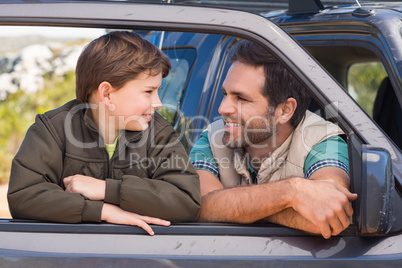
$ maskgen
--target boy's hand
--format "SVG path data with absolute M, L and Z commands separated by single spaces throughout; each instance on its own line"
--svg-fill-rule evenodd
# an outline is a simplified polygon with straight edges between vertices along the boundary
M 104 200 L 105 197 L 106 183 L 104 180 L 95 179 L 95 178 L 87 176 L 77 174 L 77 175 L 70 176 L 63 179 L 64 184 L 66 188 L 65 192 L 79 193 L 83 195 L 91 200 Z
M 152 229 L 148 224 L 153 224 L 165 226 L 169 226 L 171 222 L 161 219 L 152 217 L 144 216 L 134 213 L 126 211 L 117 206 L 106 203 L 104 203 L 102 210 L 101 216 L 101 220 L 111 223 L 116 224 L 122 224 L 138 226 L 142 228 L 151 235 L 154 235 L 154 231 Z

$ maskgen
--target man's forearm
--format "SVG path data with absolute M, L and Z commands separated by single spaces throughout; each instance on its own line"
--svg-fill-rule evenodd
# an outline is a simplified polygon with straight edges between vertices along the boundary
M 274 183 L 232 188 L 213 191 L 202 197 L 202 203 L 200 216 L 198 221 L 203 222 L 227 222 L 248 223 L 252 223 L 284 210 L 289 204 L 292 193 L 290 180 L 282 180 Z
M 307 232 L 315 234 L 320 234 L 320 229 L 305 218 L 303 217 L 296 211 L 292 208 L 288 208 L 286 209 L 268 217 L 262 220 L 262 222 L 269 222 L 279 224 L 288 227 L 301 230 Z
M 198 221 L 205 222 L 227 222 L 252 223 L 276 214 L 272 219 L 273 222 L 314 233 L 316 233 L 314 226 L 318 228 L 324 238 L 328 238 L 339 233 L 349 226 L 353 211 L 350 202 L 356 199 L 358 195 L 350 193 L 343 185 L 338 183 L 340 176 L 347 183 L 347 173 L 335 167 L 326 167 L 318 170 L 308 180 L 299 177 L 295 177 L 271 183 L 251 186 L 226 189 L 217 189 L 210 191 L 202 197 L 201 213 Z M 285 212 L 280 212 L 289 208 L 293 209 Z

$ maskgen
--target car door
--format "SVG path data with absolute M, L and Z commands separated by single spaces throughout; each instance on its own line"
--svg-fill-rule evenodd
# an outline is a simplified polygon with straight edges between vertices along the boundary
M 328 117 L 340 125 L 347 135 L 353 171 L 352 178 L 357 193 L 367 198 L 354 205 L 356 210 L 352 225 L 339 236 L 328 240 L 299 231 L 272 224 L 253 224 L 249 225 L 223 224 L 176 223 L 169 227 L 155 227 L 155 237 L 146 236 L 141 229 L 130 226 L 118 226 L 107 224 L 84 224 L 70 225 L 5 219 L 0 221 L 0 260 L 7 264 L 16 261 L 20 264 L 31 264 L 36 261 L 53 264 L 66 263 L 77 265 L 86 263 L 124 265 L 131 264 L 165 266 L 213 265 L 218 266 L 255 266 L 280 264 L 296 266 L 302 262 L 307 266 L 315 264 L 319 260 L 319 265 L 341 265 L 351 261 L 370 259 L 373 265 L 399 258 L 401 251 L 401 215 L 393 207 L 400 207 L 401 195 L 392 183 L 401 181 L 401 154 L 356 103 L 313 57 L 290 36 L 276 24 L 260 16 L 239 11 L 176 5 L 155 5 L 115 2 L 89 2 L 67 3 L 20 3 L 0 5 L 0 25 L 21 25 L 27 27 L 31 25 L 139 30 L 162 32 L 202 34 L 202 40 L 212 40 L 208 51 L 196 51 L 202 46 L 192 46 L 196 53 L 182 53 L 183 46 L 168 52 L 170 46 L 162 47 L 170 57 L 178 61 L 177 67 L 188 76 L 177 83 L 178 95 L 170 94 L 174 113 L 171 117 L 173 124 L 180 124 L 180 119 L 188 115 L 195 133 L 199 133 L 208 122 L 218 117 L 219 88 L 228 66 L 227 57 L 233 44 L 240 38 L 249 39 L 267 48 L 306 86 L 318 105 L 324 109 Z M 367 156 L 382 159 L 374 162 L 382 172 L 375 181 L 384 184 L 370 192 L 368 187 L 360 187 L 367 182 L 370 169 L 367 164 Z M 371 204 L 384 210 L 361 213 L 363 207 L 367 209 L 372 193 L 386 195 L 386 200 L 374 200 Z M 384 232 L 371 233 L 372 237 L 360 238 L 370 233 L 363 230 L 362 226 L 366 228 L 386 228 Z M 194 142 L 198 134 L 191 134 L 189 140 Z M 191 78 L 201 85 L 192 87 Z M 180 59 L 186 59 L 182 66 Z M 203 66 L 197 70 L 194 66 Z M 385 221 L 380 215 L 386 215 Z M 378 236 L 385 233 L 387 237 Z

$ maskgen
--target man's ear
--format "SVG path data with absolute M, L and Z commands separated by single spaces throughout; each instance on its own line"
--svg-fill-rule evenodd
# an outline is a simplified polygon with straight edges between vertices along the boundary
M 104 81 L 98 85 L 98 94 L 100 101 L 104 103 L 105 105 L 105 106 L 109 107 L 111 103 L 110 96 L 111 91 L 112 93 L 112 87 L 110 83 L 106 81 Z
M 275 116 L 277 124 L 285 124 L 290 121 L 297 107 L 297 101 L 293 98 L 288 98 L 287 100 L 277 106 L 275 110 Z

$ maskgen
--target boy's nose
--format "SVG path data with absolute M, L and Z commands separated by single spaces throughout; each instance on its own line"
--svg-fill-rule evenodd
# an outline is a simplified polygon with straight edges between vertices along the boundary
M 155 96 L 153 97 L 151 105 L 154 110 L 156 110 L 162 107 L 162 104 L 158 94 L 157 93 L 153 95 Z

